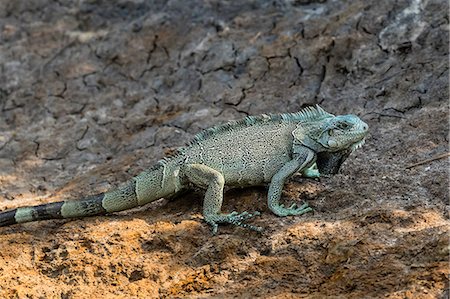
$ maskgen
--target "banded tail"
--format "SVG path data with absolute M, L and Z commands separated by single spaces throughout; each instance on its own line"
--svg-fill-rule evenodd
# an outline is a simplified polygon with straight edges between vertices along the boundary
M 79 201 L 64 201 L 26 207 L 21 207 L 0 213 L 0 227 L 21 223 L 52 219 L 58 219 L 77 218 L 101 215 L 126 210 L 140 206 L 163 197 L 174 192 L 168 188 L 164 188 L 164 168 L 158 166 L 142 173 L 128 182 L 126 185 L 117 189 L 96 195 L 91 196 Z

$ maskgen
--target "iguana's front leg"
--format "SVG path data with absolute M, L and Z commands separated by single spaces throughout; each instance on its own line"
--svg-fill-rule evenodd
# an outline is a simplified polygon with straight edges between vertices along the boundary
M 294 203 L 290 208 L 286 208 L 282 205 L 280 205 L 279 201 L 281 197 L 282 190 L 286 179 L 298 171 L 302 171 L 308 168 L 314 160 L 316 154 L 311 150 L 304 147 L 294 154 L 294 158 L 283 166 L 273 177 L 269 186 L 268 197 L 268 206 L 277 216 L 299 215 L 313 210 L 306 204 L 298 207 Z
M 247 228 L 259 231 L 261 231 L 261 228 L 244 223 L 244 221 L 254 216 L 259 215 L 259 211 L 252 214 L 247 212 L 240 213 L 234 212 L 227 214 L 221 213 L 221 209 L 223 200 L 223 190 L 225 182 L 222 174 L 216 170 L 203 164 L 189 164 L 183 168 L 183 173 L 190 182 L 199 187 L 206 188 L 203 207 L 203 213 L 205 221 L 209 223 L 212 227 L 213 233 L 214 235 L 217 231 L 219 223 L 228 223 Z

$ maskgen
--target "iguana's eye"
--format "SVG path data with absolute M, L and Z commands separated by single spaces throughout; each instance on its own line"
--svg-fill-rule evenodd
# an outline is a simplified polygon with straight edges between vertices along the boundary
M 348 123 L 344 122 L 340 123 L 339 123 L 338 127 L 341 129 L 347 129 L 350 125 Z
M 328 134 L 329 132 L 329 136 L 334 136 L 334 130 L 333 129 L 329 129 Z

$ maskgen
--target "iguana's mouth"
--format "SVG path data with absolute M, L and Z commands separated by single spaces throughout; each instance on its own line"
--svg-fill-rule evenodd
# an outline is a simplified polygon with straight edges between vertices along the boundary
M 367 135 L 367 130 L 362 130 L 360 131 L 346 132 L 335 138 L 341 141 L 338 141 L 345 144 L 346 139 L 347 140 L 351 141 L 345 146 L 347 149 L 351 149 L 351 151 L 353 151 L 359 148 L 365 143 L 365 139 Z M 354 141 L 354 143 L 350 142 Z M 330 140 L 329 143 L 330 145 Z
M 351 147 L 351 150 L 354 151 L 359 148 L 363 146 L 365 143 L 365 139 L 367 135 L 368 131 L 368 125 L 365 123 L 361 121 L 361 122 L 358 127 L 359 130 L 358 131 L 353 133 L 354 135 L 362 137 L 361 138 L 361 139 L 353 144 Z
M 363 146 L 365 143 L 365 137 L 359 141 L 355 143 L 351 146 L 351 150 L 354 151 L 359 148 Z

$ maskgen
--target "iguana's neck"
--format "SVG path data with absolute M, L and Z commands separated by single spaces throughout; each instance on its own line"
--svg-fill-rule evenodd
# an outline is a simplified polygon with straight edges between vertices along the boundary
M 312 150 L 317 153 L 321 152 L 326 151 L 326 148 L 322 145 L 316 141 L 305 134 L 302 139 L 299 140 L 297 139 L 294 140 L 294 146 L 303 146 L 308 148 Z

